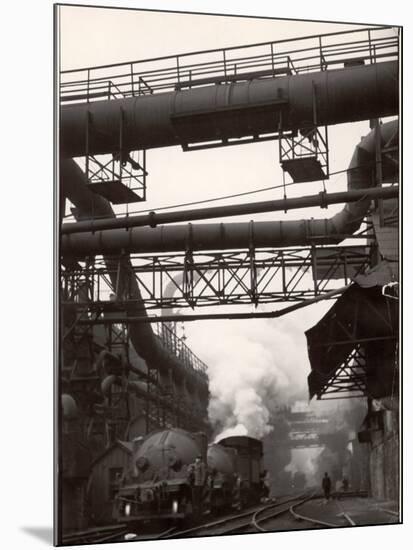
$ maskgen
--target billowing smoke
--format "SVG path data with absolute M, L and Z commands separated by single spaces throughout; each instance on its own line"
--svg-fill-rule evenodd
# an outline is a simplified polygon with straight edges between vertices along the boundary
M 191 346 L 208 365 L 210 397 L 209 416 L 217 438 L 233 435 L 246 435 L 261 438 L 272 430 L 272 417 L 280 406 L 288 404 L 292 398 L 305 398 L 307 394 L 306 379 L 310 369 L 304 332 L 320 318 L 326 308 L 326 304 L 322 304 L 294 313 L 278 319 L 264 320 L 253 319 L 246 321 L 219 321 L 187 325 L 187 332 Z
M 283 409 L 291 406 L 297 401 L 307 401 L 308 392 L 307 379 L 310 369 L 305 331 L 317 323 L 333 303 L 329 301 L 317 304 L 276 319 L 237 321 L 220 321 L 196 323 L 185 325 L 190 345 L 208 365 L 210 397 L 209 414 L 217 440 L 232 435 L 246 435 L 264 439 L 264 467 L 269 471 L 272 496 L 288 493 L 294 487 L 298 488 L 305 484 L 318 487 L 321 470 L 327 467 L 326 460 L 336 471 L 347 456 L 345 446 L 348 441 L 349 423 L 354 433 L 362 422 L 358 412 L 353 419 L 354 403 L 345 402 L 341 407 L 337 402 L 311 402 L 309 412 L 332 420 L 322 428 L 329 433 L 346 426 L 345 437 L 340 443 L 340 451 L 330 449 L 323 453 L 323 447 L 292 449 L 289 440 L 289 425 Z M 267 305 L 260 309 L 279 309 L 273 305 Z
M 294 384 L 294 380 L 288 371 L 286 358 L 283 358 L 275 338 L 271 335 L 272 343 L 268 345 L 272 322 L 256 322 L 243 323 L 237 327 L 227 324 L 220 329 L 221 338 L 218 346 L 219 350 L 215 349 L 214 360 L 209 362 L 210 392 L 211 396 L 209 410 L 210 420 L 220 433 L 218 437 L 239 434 L 260 438 L 271 431 L 270 417 L 279 405 L 286 402 Z M 241 333 L 243 342 L 231 344 L 236 327 Z M 224 348 L 224 344 L 230 344 L 228 348 Z
M 215 389 L 214 396 L 211 400 L 209 408 L 209 413 L 210 419 L 214 425 L 221 428 L 220 432 L 216 437 L 217 440 L 225 437 L 236 435 L 249 435 L 253 437 L 261 438 L 272 429 L 269 423 L 270 416 L 269 403 L 266 404 L 261 394 L 261 381 L 258 373 L 258 379 L 255 379 L 256 387 L 244 388 L 241 387 L 238 392 L 231 392 L 231 395 L 225 395 L 226 392 Z M 223 415 L 221 400 L 224 398 L 233 410 L 229 414 Z
M 270 497 L 277 497 L 290 491 L 291 485 L 291 473 L 284 470 L 285 466 L 289 464 L 291 460 L 291 450 L 289 440 L 289 435 L 290 427 L 286 416 L 288 413 L 288 408 L 282 408 L 275 416 L 271 418 L 272 431 L 263 438 L 263 448 L 264 452 L 263 461 L 263 466 L 267 471 L 269 475 L 270 489 Z
M 294 403 L 293 410 L 298 406 L 302 406 L 296 412 L 304 412 L 316 420 L 321 419 L 323 423 L 315 424 L 317 433 L 320 439 L 321 446 L 307 447 L 292 449 L 290 461 L 283 471 L 291 474 L 291 484 L 296 474 L 304 474 L 307 486 L 320 486 L 323 475 L 327 471 L 334 483 L 341 483 L 343 476 L 349 477 L 350 465 L 352 458 L 349 453 L 349 441 L 354 440 L 361 423 L 365 414 L 365 400 L 341 400 L 339 401 L 314 401 L 307 405 L 303 403 Z
M 326 402 L 322 405 L 319 402 L 319 408 L 324 410 L 319 412 L 329 418 L 328 428 L 323 436 L 324 448 L 320 454 L 314 460 L 314 466 L 316 477 L 320 483 L 324 472 L 328 472 L 334 484 L 338 487 L 341 483 L 343 477 L 352 478 L 351 471 L 358 465 L 354 464 L 354 458 L 349 448 L 349 444 L 352 440 L 354 445 L 359 446 L 356 439 L 356 434 L 366 413 L 366 404 L 364 399 L 354 399 L 352 400 L 343 400 L 333 404 Z M 355 479 L 350 479 L 350 484 L 354 489 L 358 489 Z
M 309 448 L 292 449 L 290 463 L 285 467 L 285 471 L 291 473 L 293 477 L 298 475 L 302 476 L 305 481 L 304 485 L 311 486 L 317 484 L 317 477 L 318 471 L 315 465 L 315 462 L 322 451 L 322 449 L 318 447 L 307 447 Z M 294 488 L 299 488 L 296 483 L 294 483 Z

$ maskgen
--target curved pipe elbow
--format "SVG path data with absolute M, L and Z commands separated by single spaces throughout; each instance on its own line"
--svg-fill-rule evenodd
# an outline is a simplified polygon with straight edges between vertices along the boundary
M 369 132 L 360 142 L 356 147 L 353 154 L 349 165 L 347 174 L 348 190 L 366 189 L 373 186 L 376 163 L 376 136 L 377 128 Z M 330 219 L 328 221 L 331 226 L 329 230 L 331 235 L 335 234 L 352 234 L 358 230 L 370 206 L 370 199 L 364 199 L 353 203 L 347 203 L 342 210 Z M 380 145 L 382 147 L 396 135 L 398 134 L 398 120 L 392 120 L 380 126 Z M 383 182 L 396 181 L 398 178 L 398 173 L 390 163 L 383 162 L 383 156 L 381 160 L 382 165 L 383 177 Z

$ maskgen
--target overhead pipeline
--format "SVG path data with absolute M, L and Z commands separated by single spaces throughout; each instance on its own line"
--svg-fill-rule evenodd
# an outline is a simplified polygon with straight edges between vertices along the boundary
M 343 239 L 342 235 L 354 233 L 359 227 L 370 206 L 371 198 L 366 198 L 355 202 L 346 204 L 341 211 L 329 219 L 308 219 L 289 221 L 276 221 L 241 223 L 226 223 L 171 225 L 156 227 L 140 227 L 125 229 L 118 229 L 63 235 L 61 241 L 61 252 L 65 255 L 84 256 L 90 254 L 116 254 L 122 251 L 131 252 L 167 252 L 191 250 L 207 250 L 248 248 L 252 245 L 258 248 L 268 248 L 292 246 L 308 246 L 315 242 L 319 244 L 337 244 Z M 347 173 L 348 191 L 370 188 L 374 184 L 376 140 L 376 130 L 372 130 L 355 148 Z M 380 139 L 382 148 L 398 135 L 398 120 L 393 120 L 380 126 Z M 382 154 L 381 163 L 383 182 L 394 182 L 398 180 L 398 171 L 393 161 Z
M 63 105 L 60 113 L 61 151 L 64 156 L 73 157 L 89 154 L 118 153 L 122 142 L 122 151 L 128 151 L 229 139 L 278 132 L 281 122 L 283 132 L 302 129 L 314 124 L 315 115 L 318 125 L 329 125 L 395 115 L 398 111 L 398 61 L 385 62 L 296 75 L 290 75 L 208 86 L 130 98 Z
M 152 211 L 147 214 L 122 216 L 115 218 L 95 219 L 62 224 L 61 235 L 119 228 L 127 228 L 147 226 L 154 227 L 161 225 L 189 221 L 202 220 L 268 212 L 284 211 L 315 207 L 327 208 L 328 205 L 355 202 L 368 197 L 372 200 L 378 198 L 386 199 L 398 197 L 398 187 L 386 187 L 361 189 L 335 193 L 323 191 L 317 194 L 298 197 L 248 203 L 209 207 L 190 210 L 179 210 L 157 213 Z

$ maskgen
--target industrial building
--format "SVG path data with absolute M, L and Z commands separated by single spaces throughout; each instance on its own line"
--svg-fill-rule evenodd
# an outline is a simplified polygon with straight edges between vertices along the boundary
M 165 57 L 61 71 L 59 97 L 60 251 L 59 460 L 62 534 L 109 523 L 114 487 L 128 470 L 134 443 L 155 429 L 179 427 L 194 432 L 213 433 L 208 420 L 208 366 L 191 350 L 178 332 L 179 322 L 217 318 L 276 318 L 319 301 L 334 300 L 325 315 L 306 334 L 311 371 L 307 379 L 310 399 L 361 397 L 367 401 L 368 413 L 350 445 L 354 456 L 362 456 L 366 468 L 361 471 L 348 459 L 346 468 L 354 486 L 380 499 L 399 501 L 399 185 L 399 34 L 392 27 L 362 27 L 353 30 L 221 49 L 175 54 Z M 284 198 L 249 203 L 134 213 L 134 204 L 143 207 L 151 188 L 147 150 L 179 146 L 186 156 L 199 150 L 236 147 L 267 141 L 274 141 L 283 173 Z M 334 145 L 328 138 L 331 126 L 368 120 L 371 130 L 354 146 L 351 161 L 345 171 L 347 191 L 326 191 Z M 323 444 L 315 418 L 289 417 L 294 447 Z M 311 207 L 323 208 L 340 203 L 344 208 L 329 218 L 300 218 L 300 210 Z M 237 313 L 236 306 L 284 303 L 280 309 Z M 202 307 L 234 306 L 229 312 L 204 314 Z M 323 191 L 308 195 L 306 184 L 322 181 Z M 277 213 L 297 211 L 297 219 L 277 220 Z M 296 185 L 301 195 L 288 197 L 287 185 Z M 231 216 L 252 215 L 251 221 L 231 221 Z M 268 213 L 268 221 L 255 221 L 253 215 Z M 191 308 L 191 313 L 176 314 L 175 309 Z M 302 285 L 303 276 L 311 277 L 311 286 Z

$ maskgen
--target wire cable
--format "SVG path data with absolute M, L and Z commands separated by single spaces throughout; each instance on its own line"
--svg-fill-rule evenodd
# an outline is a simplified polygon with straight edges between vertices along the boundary
M 164 206 L 133 211 L 128 213 L 127 216 L 148 213 L 152 211 L 159 211 L 182 207 L 199 205 L 218 201 L 241 197 L 272 190 L 281 189 L 295 185 L 301 185 L 297 182 L 283 183 L 282 184 L 267 187 L 224 196 L 215 197 L 208 199 L 194 201 Z M 330 173 L 329 176 L 340 175 L 349 172 L 348 168 Z M 68 214 L 62 217 L 67 220 L 73 216 L 73 214 Z M 100 219 L 108 216 L 96 216 L 89 219 Z M 352 170 L 358 169 L 367 165 L 356 167 Z

